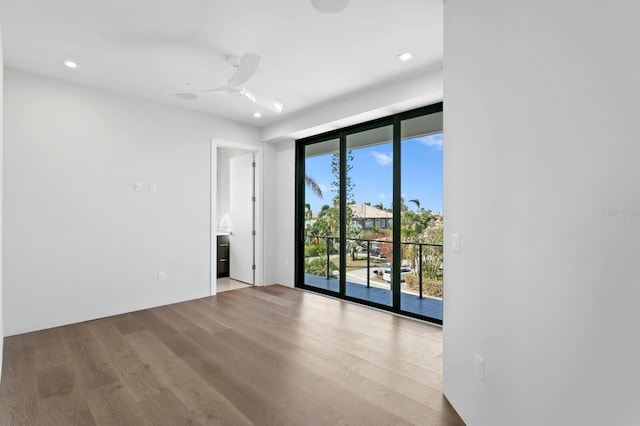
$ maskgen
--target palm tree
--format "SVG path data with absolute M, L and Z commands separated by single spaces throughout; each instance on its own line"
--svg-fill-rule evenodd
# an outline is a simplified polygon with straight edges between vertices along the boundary
M 309 203 L 305 203 L 305 219 L 308 220 L 312 219 L 313 215 L 312 211 L 311 206 Z
M 406 204 L 405 205 L 405 201 L 404 197 L 400 197 L 400 211 L 403 212 L 408 210 L 408 208 Z M 390 209 L 387 209 L 387 211 L 393 211 L 394 207 L 393 203 L 391 203 L 391 205 Z
M 377 204 L 372 207 L 377 208 L 381 210 L 384 210 L 383 203 L 381 202 Z
M 309 176 L 305 174 L 305 183 L 317 197 L 322 198 L 323 198 L 322 190 L 318 184 L 314 179 Z
M 419 199 L 412 199 L 408 201 L 411 202 L 415 204 L 418 210 L 420 210 L 420 203 Z
M 318 217 L 322 217 L 328 214 L 331 208 L 329 205 L 326 204 L 322 206 L 318 214 Z
M 358 241 L 363 238 L 362 228 L 359 224 L 354 222 L 350 222 L 347 226 L 347 237 L 348 237 L 346 241 L 347 249 L 350 255 L 351 260 L 354 261 L 356 260 L 357 253 L 361 248 L 362 241 Z

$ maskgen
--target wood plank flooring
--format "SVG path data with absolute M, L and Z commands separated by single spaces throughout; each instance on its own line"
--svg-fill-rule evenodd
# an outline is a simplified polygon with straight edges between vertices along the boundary
M 0 425 L 402 425 L 459 425 L 464 424 L 442 395 L 442 332 L 438 327 L 314 294 L 279 286 L 248 288 L 226 292 L 216 296 L 5 338 L 3 374 L 0 390 Z

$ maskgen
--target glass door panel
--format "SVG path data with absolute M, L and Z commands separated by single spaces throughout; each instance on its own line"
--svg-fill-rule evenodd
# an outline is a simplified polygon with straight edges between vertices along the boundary
M 340 188 L 339 165 L 340 160 L 339 139 L 333 139 L 305 146 L 304 165 L 305 174 L 304 197 L 304 284 L 313 287 L 339 294 L 340 284 L 339 280 L 340 250 Z
M 402 195 L 401 218 L 401 247 L 402 257 L 400 310 L 442 321 L 443 257 L 442 245 L 443 241 L 443 180 L 442 167 L 443 151 L 442 112 L 401 121 L 401 191 Z
M 392 229 L 393 215 L 392 211 L 393 189 L 393 139 L 392 126 L 389 125 L 347 135 L 346 140 L 346 170 L 345 185 L 347 209 L 346 214 L 346 252 L 344 257 L 346 281 L 345 295 L 373 304 L 388 306 L 393 304 L 391 271 L 392 251 Z

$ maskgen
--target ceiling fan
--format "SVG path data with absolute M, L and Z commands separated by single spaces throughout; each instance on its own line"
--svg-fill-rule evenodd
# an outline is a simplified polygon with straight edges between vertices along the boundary
M 198 94 L 207 93 L 225 93 L 232 96 L 245 98 L 259 106 L 274 112 L 279 113 L 283 110 L 283 104 L 278 101 L 256 95 L 241 86 L 244 83 L 255 73 L 260 61 L 260 56 L 254 53 L 248 52 L 241 57 L 229 56 L 226 61 L 235 69 L 234 73 L 225 86 L 209 89 L 199 90 L 187 92 L 182 92 L 168 93 L 185 100 L 194 100 L 199 98 Z

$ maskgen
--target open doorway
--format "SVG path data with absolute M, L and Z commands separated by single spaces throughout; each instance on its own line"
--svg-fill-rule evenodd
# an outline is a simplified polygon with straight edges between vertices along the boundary
M 260 170 L 261 150 L 255 147 L 212 140 L 211 148 L 212 160 L 211 176 L 212 184 L 211 209 L 211 294 L 243 287 L 262 284 L 261 215 L 260 201 L 261 175 Z

